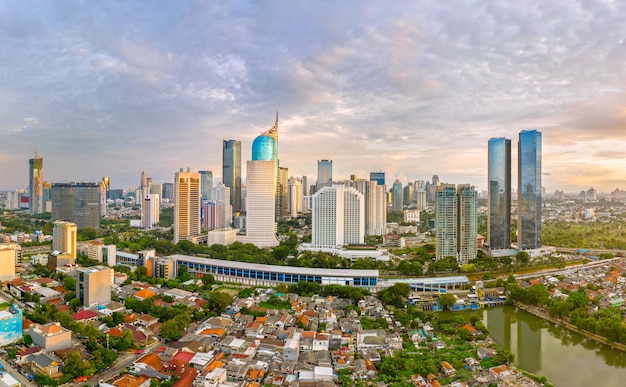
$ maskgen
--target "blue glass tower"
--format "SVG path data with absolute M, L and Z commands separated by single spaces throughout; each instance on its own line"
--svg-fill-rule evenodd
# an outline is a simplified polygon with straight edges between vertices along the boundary
M 268 130 L 257 137 L 255 139 L 252 146 L 252 160 L 271 161 L 278 162 L 278 115 L 277 113 L 276 121 L 273 127 Z
M 376 181 L 377 183 L 377 185 L 385 185 L 385 172 L 370 172 L 370 180 L 372 181 Z
M 541 133 L 536 130 L 526 130 L 519 133 L 518 152 L 518 247 L 521 249 L 535 249 L 541 247 L 541 207 L 542 203 L 541 196 L 541 173 L 542 137 Z
M 511 140 L 504 138 L 491 138 L 488 143 L 488 206 L 489 210 L 488 225 L 488 243 L 491 249 L 504 249 L 509 247 L 511 243 Z

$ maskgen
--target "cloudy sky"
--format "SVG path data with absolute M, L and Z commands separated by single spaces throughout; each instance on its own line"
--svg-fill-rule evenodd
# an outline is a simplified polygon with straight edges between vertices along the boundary
M 487 139 L 506 135 L 516 147 L 518 131 L 534 127 L 543 132 L 543 184 L 550 193 L 557 189 L 576 192 L 593 186 L 604 192 L 626 185 L 626 1 L 544 1 L 502 2 L 480 1 L 164 1 L 0 1 L 0 190 L 26 187 L 33 145 L 44 159 L 45 181 L 96 181 L 109 174 L 114 189 L 137 185 L 142 169 L 157 182 L 171 181 L 179 166 L 210 170 L 221 176 L 222 139 L 240 139 L 245 167 L 254 137 L 274 124 L 276 110 L 280 115 L 279 159 L 292 175 L 316 176 L 316 159 L 333 159 L 335 178 L 365 177 L 373 170 L 385 170 L 389 186 L 397 177 L 404 182 L 439 175 L 443 182 L 475 184 L 481 190 L 487 186 Z

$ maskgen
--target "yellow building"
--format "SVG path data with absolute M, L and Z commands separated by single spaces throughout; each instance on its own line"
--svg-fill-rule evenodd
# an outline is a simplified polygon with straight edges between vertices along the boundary
M 53 234 L 53 251 L 58 251 L 61 253 L 68 253 L 75 259 L 77 256 L 76 246 L 77 238 L 77 225 L 74 223 L 63 221 L 57 221 L 54 223 Z

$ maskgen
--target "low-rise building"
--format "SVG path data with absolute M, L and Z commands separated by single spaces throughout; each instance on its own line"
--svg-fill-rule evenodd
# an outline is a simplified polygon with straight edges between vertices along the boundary
M 29 333 L 35 344 L 49 352 L 68 348 L 72 346 L 71 337 L 71 331 L 64 328 L 57 321 L 43 325 L 36 324 L 30 327 Z

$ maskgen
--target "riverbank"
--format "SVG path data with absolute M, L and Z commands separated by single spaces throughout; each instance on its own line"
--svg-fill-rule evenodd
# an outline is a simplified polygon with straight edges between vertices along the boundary
M 578 328 L 574 325 L 562 319 L 552 317 L 545 311 L 541 308 L 527 305 L 518 302 L 514 302 L 514 306 L 553 324 L 561 326 L 569 330 L 592 340 L 598 343 L 606 345 L 614 349 L 624 352 L 626 352 L 626 345 L 619 343 L 609 342 L 603 337 Z

